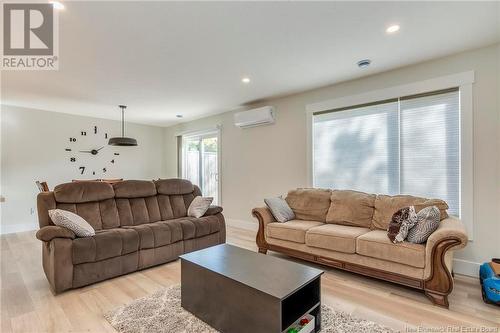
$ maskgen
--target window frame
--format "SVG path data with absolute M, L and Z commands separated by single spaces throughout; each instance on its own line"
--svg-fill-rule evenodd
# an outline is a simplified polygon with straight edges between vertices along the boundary
M 182 132 L 176 134 L 177 140 L 177 170 L 178 178 L 183 178 L 183 170 L 185 162 L 184 159 L 184 139 L 191 137 L 210 137 L 217 136 L 217 165 L 218 171 L 217 192 L 217 204 L 222 207 L 222 161 L 221 157 L 222 153 L 221 148 L 221 126 L 217 125 L 216 127 L 199 130 Z
M 307 176 L 308 186 L 313 187 L 313 118 L 315 113 L 341 109 L 359 105 L 375 103 L 386 100 L 395 99 L 405 96 L 421 94 L 458 87 L 460 94 L 460 207 L 461 220 L 466 227 L 469 236 L 469 240 L 473 240 L 474 225 L 473 220 L 473 141 L 473 96 L 472 85 L 474 81 L 474 71 L 469 71 L 412 83 L 372 91 L 360 94 L 322 101 L 306 105 L 307 137 Z

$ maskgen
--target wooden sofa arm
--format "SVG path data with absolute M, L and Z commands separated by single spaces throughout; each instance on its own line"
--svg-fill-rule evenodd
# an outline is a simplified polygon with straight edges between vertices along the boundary
M 261 207 L 257 208 L 252 209 L 252 215 L 258 219 L 260 225 L 260 222 L 262 222 L 264 226 L 272 222 L 276 222 L 276 220 L 269 209 L 266 207 Z
M 267 207 L 261 207 L 259 208 L 254 208 L 252 211 L 252 215 L 258 220 L 259 224 L 258 231 L 256 237 L 256 242 L 259 249 L 259 253 L 263 253 L 263 254 L 267 253 L 268 248 L 267 243 L 265 239 L 265 228 L 267 224 L 272 222 L 276 222 L 275 218 Z
M 461 221 L 454 217 L 448 217 L 440 222 L 438 229 L 428 238 L 426 246 L 426 262 L 424 275 L 425 275 L 424 289 L 427 296 L 436 304 L 446 307 L 448 307 L 448 302 L 447 297 L 453 289 L 453 279 L 450 270 L 452 258 L 452 252 L 448 252 L 463 248 L 467 245 L 468 239 L 465 227 Z
M 465 227 L 462 222 L 458 218 L 450 216 L 440 222 L 438 229 L 430 235 L 427 241 L 426 247 L 426 251 L 429 251 L 434 247 L 440 242 L 445 239 L 450 238 L 454 238 L 459 240 L 459 244 L 455 245 L 453 249 L 460 249 L 466 246 L 468 241 L 468 236 Z
M 59 226 L 45 226 L 43 227 L 37 231 L 36 235 L 37 239 L 38 239 L 45 242 L 50 242 L 52 239 L 57 238 L 64 238 L 75 239 L 76 237 L 75 233 L 69 229 Z

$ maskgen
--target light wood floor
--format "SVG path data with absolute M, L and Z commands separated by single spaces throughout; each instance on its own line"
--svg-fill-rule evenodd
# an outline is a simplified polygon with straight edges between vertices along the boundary
M 0 236 L 1 248 L 1 332 L 115 332 L 103 317 L 103 313 L 135 299 L 152 293 L 162 287 L 180 283 L 180 263 L 177 261 L 54 296 L 50 291 L 41 266 L 41 244 L 34 236 L 34 231 Z M 322 278 L 322 299 L 325 304 L 356 316 L 373 321 L 406 332 L 408 327 L 441 327 L 448 326 L 479 327 L 483 326 L 495 328 L 492 332 L 500 332 L 500 308 L 482 303 L 478 279 L 457 276 L 454 290 L 450 298 L 450 310 L 434 307 L 420 292 L 388 283 L 325 267 L 320 267 L 326 271 Z M 228 243 L 255 250 L 255 232 L 228 226 Z M 270 255 L 282 256 L 271 252 Z

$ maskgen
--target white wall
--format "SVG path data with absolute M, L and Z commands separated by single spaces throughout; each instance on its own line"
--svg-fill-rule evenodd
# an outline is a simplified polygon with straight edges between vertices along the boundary
M 500 256 L 498 237 L 500 233 L 500 109 L 500 82 L 500 45 L 495 45 L 363 78 L 282 98 L 267 101 L 251 106 L 272 105 L 277 108 L 277 121 L 275 125 L 241 130 L 233 125 L 233 112 L 226 113 L 178 125 L 165 129 L 166 155 L 166 176 L 173 176 L 177 174 L 176 146 L 175 135 L 184 131 L 197 130 L 222 124 L 221 137 L 222 164 L 221 168 L 222 200 L 226 216 L 233 219 L 252 221 L 251 208 L 263 205 L 263 198 L 287 192 L 290 189 L 307 185 L 306 136 L 306 105 L 313 103 L 424 80 L 471 70 L 475 71 L 475 82 L 473 86 L 474 112 L 474 241 L 456 255 L 456 268 L 458 272 L 474 274 L 478 263 Z
M 152 179 L 161 177 L 164 158 L 163 128 L 126 123 L 125 135 L 138 139 L 138 147 L 109 147 L 103 133 L 107 132 L 109 137 L 120 135 L 121 122 L 1 105 L 1 191 L 5 201 L 2 205 L 0 228 L 0 233 L 5 233 L 37 229 L 36 196 L 38 191 L 35 185 L 36 180 L 47 181 L 51 189 L 58 184 L 76 179 L 115 178 L 138 179 Z M 96 156 L 76 151 L 99 148 L 105 146 Z M 85 175 L 80 174 L 79 166 L 86 166 Z M 69 143 L 70 136 L 77 139 L 76 143 Z M 98 134 L 94 135 L 94 126 L 98 126 Z M 87 131 L 87 136 L 81 136 L 80 131 Z M 70 157 L 76 157 L 77 162 L 70 162 Z M 101 171 L 104 167 L 108 170 L 105 174 Z M 73 152 L 64 151 L 69 147 Z M 121 155 L 115 156 L 115 151 Z M 97 171 L 94 176 L 91 171 Z M 113 158 L 115 163 L 110 163 Z

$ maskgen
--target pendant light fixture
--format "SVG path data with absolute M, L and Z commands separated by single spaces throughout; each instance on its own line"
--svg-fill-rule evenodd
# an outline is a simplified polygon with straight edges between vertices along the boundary
M 127 137 L 124 136 L 124 112 L 127 106 L 125 105 L 118 105 L 121 110 L 121 137 L 113 137 L 109 139 L 108 144 L 108 145 L 117 146 L 137 146 L 138 144 L 136 139 Z

